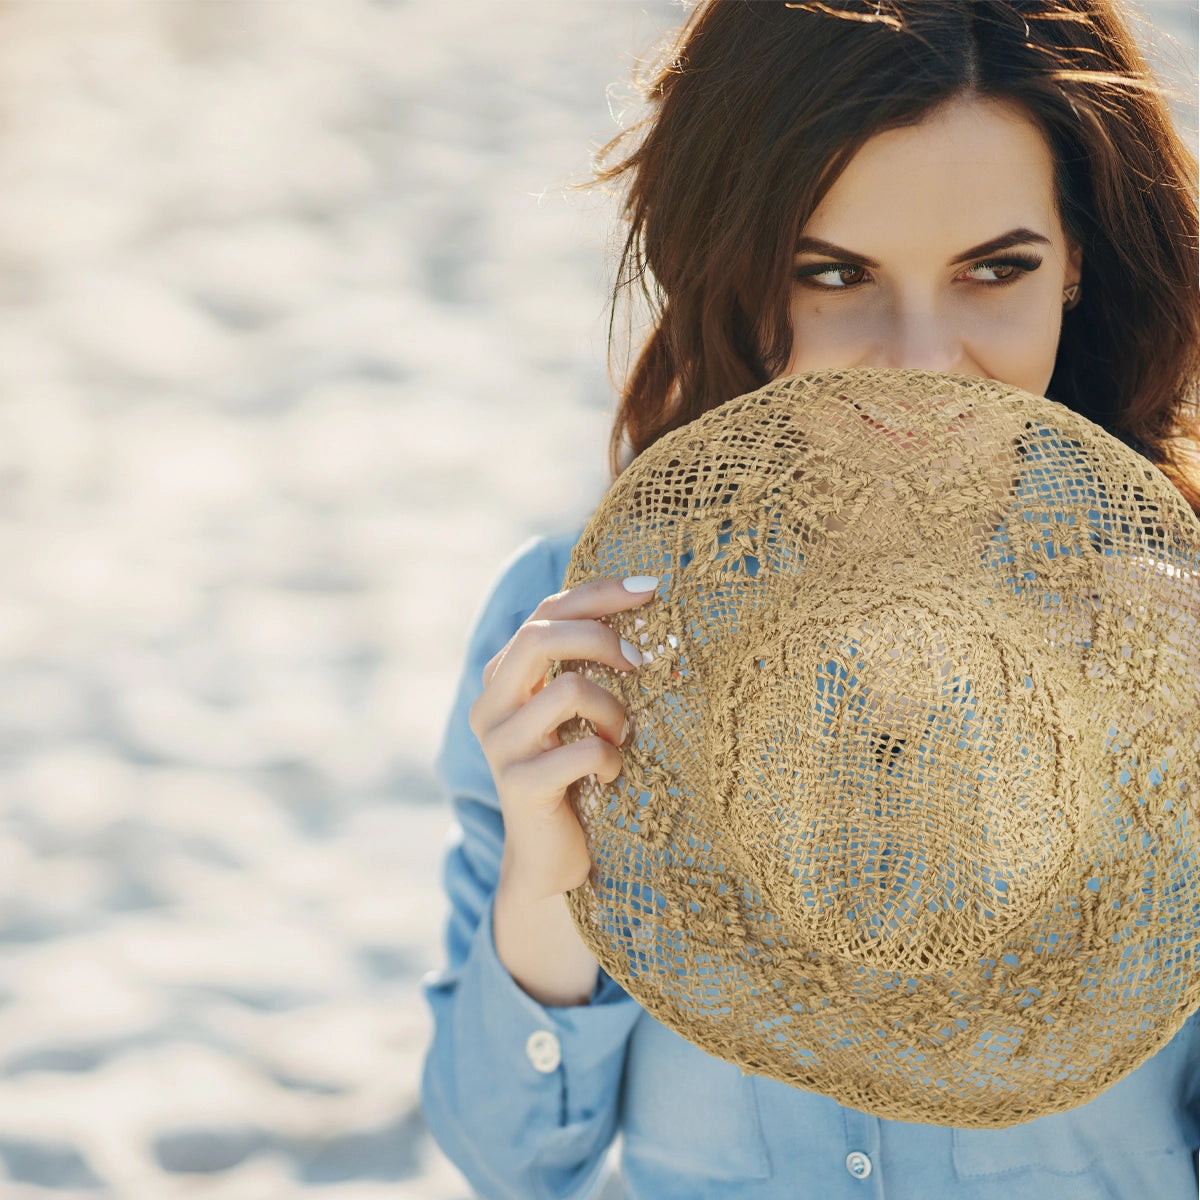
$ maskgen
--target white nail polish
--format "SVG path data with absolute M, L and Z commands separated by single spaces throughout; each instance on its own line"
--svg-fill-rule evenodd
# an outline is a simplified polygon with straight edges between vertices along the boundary
M 628 641 L 622 638 L 621 643 L 622 652 L 625 657 L 632 665 L 637 666 L 642 665 L 642 658 L 640 652 Z
M 628 591 L 634 593 L 651 591 L 658 587 L 659 577 L 647 576 L 635 576 L 622 579 L 623 587 Z

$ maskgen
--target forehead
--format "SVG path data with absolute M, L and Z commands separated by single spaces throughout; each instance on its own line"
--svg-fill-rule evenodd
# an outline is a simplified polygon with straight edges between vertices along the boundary
M 1053 238 L 1061 236 L 1055 196 L 1054 159 L 1049 143 L 1036 123 L 1017 105 L 974 97 L 953 100 L 933 111 L 916 125 L 884 131 L 870 138 L 856 153 L 820 203 L 804 229 L 807 235 L 844 243 L 869 253 L 869 247 L 843 239 L 892 233 L 969 246 L 1020 224 L 1039 229 Z

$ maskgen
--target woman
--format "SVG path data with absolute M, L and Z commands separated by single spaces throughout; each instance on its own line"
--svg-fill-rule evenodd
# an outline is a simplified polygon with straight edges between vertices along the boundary
M 1072 407 L 1146 455 L 1200 514 L 1200 481 L 1194 473 L 1200 357 L 1195 161 L 1180 139 L 1112 0 L 1025 3 L 1000 0 L 832 0 L 792 3 L 711 0 L 695 9 L 651 91 L 652 111 L 636 149 L 602 175 L 627 180 L 629 229 L 617 292 L 639 283 L 652 306 L 653 329 L 627 381 L 609 447 L 613 472 L 665 434 L 731 398 L 787 373 L 852 366 L 916 367 L 996 378 Z M 437 764 L 463 832 L 447 857 L 449 966 L 425 983 L 436 1026 L 423 1077 L 424 1107 L 435 1138 L 485 1197 L 585 1196 L 618 1132 L 628 1195 L 663 1200 L 706 1197 L 919 1197 L 1188 1198 L 1196 1195 L 1200 1112 L 1200 1016 L 1191 1018 L 1166 1048 L 1090 1103 L 1006 1129 L 969 1130 L 883 1120 L 710 1058 L 657 1022 L 600 970 L 573 928 L 562 894 L 585 880 L 591 863 L 565 789 L 588 773 L 609 781 L 621 772 L 625 714 L 614 695 L 568 671 L 542 687 L 549 664 L 579 658 L 633 671 L 641 656 L 597 618 L 648 602 L 655 580 L 610 578 L 560 592 L 575 534 L 525 545 L 508 561 L 481 611 Z M 576 713 L 592 721 L 599 735 L 560 746 L 556 728 Z M 898 414 L 874 413 L 885 430 Z

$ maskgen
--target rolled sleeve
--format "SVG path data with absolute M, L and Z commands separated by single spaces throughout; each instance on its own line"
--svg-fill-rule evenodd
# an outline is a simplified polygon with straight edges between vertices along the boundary
M 422 1076 L 422 1103 L 430 1133 L 482 1196 L 534 1200 L 584 1196 L 597 1179 L 615 1131 L 617 1103 L 626 1045 L 642 1008 L 601 969 L 589 1005 L 544 1007 L 517 984 L 497 955 L 492 930 L 492 913 L 503 846 L 503 822 L 490 770 L 468 722 L 469 709 L 482 689 L 482 667 L 509 639 L 542 598 L 560 589 L 570 541 L 532 538 L 510 558 L 482 606 L 469 642 L 465 665 L 436 764 L 439 781 L 452 806 L 456 820 L 444 862 L 443 878 L 450 906 L 446 935 L 447 966 L 421 980 L 433 1017 L 433 1037 L 426 1054 Z

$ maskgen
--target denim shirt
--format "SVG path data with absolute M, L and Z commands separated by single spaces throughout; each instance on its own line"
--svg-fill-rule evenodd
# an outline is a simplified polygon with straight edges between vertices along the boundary
M 546 1008 L 520 989 L 498 958 L 492 935 L 492 906 L 502 852 L 503 824 L 490 769 L 468 724 L 468 711 L 482 689 L 481 670 L 545 597 L 561 590 L 569 557 L 580 532 L 529 540 L 502 567 L 477 613 L 460 681 L 435 766 L 457 822 L 443 865 L 450 910 L 446 930 L 447 965 L 421 980 L 434 1022 L 421 1080 L 422 1109 L 436 1142 L 486 1200 L 554 1200 L 589 1196 L 597 1189 L 608 1149 L 618 1134 L 622 1177 L 629 1200 L 950 1200 L 1197 1200 L 1197 1149 L 1200 1145 L 1200 1012 L 1191 1016 L 1173 1038 L 1145 1063 L 1085 1105 L 1002 1129 L 962 1129 L 881 1119 L 843 1106 L 828 1097 L 750 1074 L 697 1048 L 652 1017 L 601 969 L 589 1005 Z

